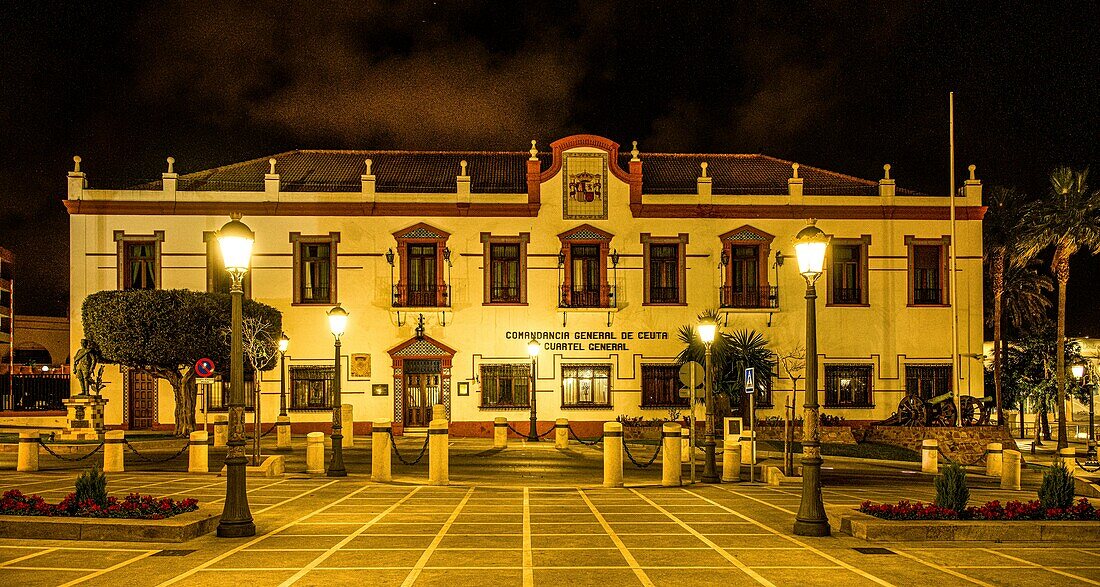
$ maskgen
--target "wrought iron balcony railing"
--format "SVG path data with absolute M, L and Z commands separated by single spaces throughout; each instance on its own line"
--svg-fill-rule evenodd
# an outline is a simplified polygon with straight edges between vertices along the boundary
M 943 304 L 943 293 L 941 288 L 915 288 L 913 298 L 914 304 L 929 305 L 938 305 Z
M 519 286 L 490 286 L 490 303 L 520 303 L 520 290 Z
M 449 286 L 445 284 L 410 284 L 393 286 L 392 300 L 393 307 L 451 307 Z
M 679 288 L 675 286 L 660 287 L 658 286 L 651 286 L 649 299 L 650 303 L 675 303 L 679 302 Z
M 602 284 L 598 286 L 586 287 L 561 286 L 560 290 L 559 307 L 564 308 L 611 308 L 615 306 L 615 288 L 608 284 Z
M 771 309 L 779 307 L 778 286 L 766 286 L 743 288 L 736 288 L 732 286 L 721 286 L 720 291 L 720 303 L 722 308 L 754 308 Z
M 862 304 L 862 288 L 833 288 L 832 293 L 832 303 L 837 304 Z

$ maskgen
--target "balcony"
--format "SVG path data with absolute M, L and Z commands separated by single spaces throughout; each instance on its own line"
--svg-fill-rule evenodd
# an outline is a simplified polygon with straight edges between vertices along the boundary
M 608 284 L 602 284 L 594 287 L 582 287 L 560 286 L 559 308 L 615 308 L 615 288 Z
M 520 290 L 520 286 L 491 286 L 489 303 L 520 303 L 521 299 Z
M 397 308 L 449 308 L 451 304 L 449 286 L 445 284 L 411 284 L 409 285 L 394 285 L 392 292 L 392 307 Z
M 735 288 L 731 286 L 721 286 L 720 291 L 720 307 L 734 309 L 777 309 L 779 305 L 778 286 L 766 286 L 746 288 Z
M 916 305 L 940 305 L 944 304 L 943 297 L 943 292 L 941 288 L 915 288 L 913 292 L 913 303 Z
M 832 293 L 832 304 L 862 304 L 862 288 L 833 288 Z
M 662 287 L 658 286 L 651 286 L 649 289 L 649 302 L 655 304 L 663 304 L 667 303 L 674 304 L 679 302 L 679 288 L 675 286 Z

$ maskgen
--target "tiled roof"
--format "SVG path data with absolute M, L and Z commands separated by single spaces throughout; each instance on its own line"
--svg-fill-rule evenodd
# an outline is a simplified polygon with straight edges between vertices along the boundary
M 269 158 L 277 159 L 276 172 L 280 175 L 281 191 L 326 192 L 360 191 L 360 176 L 365 173 L 365 159 L 372 159 L 372 172 L 376 179 L 376 191 L 380 193 L 454 193 L 462 159 L 467 161 L 472 193 L 527 193 L 526 164 L 530 152 L 515 152 L 297 150 L 179 176 L 178 189 L 185 191 L 262 191 Z M 643 192 L 647 194 L 695 194 L 701 162 L 708 163 L 707 175 L 713 178 L 712 191 L 716 194 L 743 195 L 784 195 L 788 192 L 787 181 L 791 176 L 791 162 L 759 154 L 690 154 L 640 153 L 643 164 Z M 798 175 L 804 178 L 804 193 L 808 195 L 877 195 L 878 183 L 801 164 Z M 541 168 L 546 171 L 552 163 L 551 153 L 539 153 Z M 138 189 L 161 189 L 160 180 L 134 187 Z M 620 167 L 628 170 L 630 153 L 620 153 Z M 913 191 L 897 188 L 898 195 L 913 195 Z

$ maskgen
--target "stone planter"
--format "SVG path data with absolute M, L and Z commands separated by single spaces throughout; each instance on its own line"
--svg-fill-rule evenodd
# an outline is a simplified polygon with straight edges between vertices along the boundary
M 869 541 L 893 542 L 898 541 L 979 541 L 1002 542 L 1091 542 L 1100 540 L 1100 521 L 1038 521 L 1032 520 L 1016 521 L 948 520 L 886 520 L 856 511 L 841 516 L 841 532 Z
M 867 441 L 900 446 L 919 452 L 923 439 L 937 439 L 941 451 L 949 458 L 965 463 L 977 462 L 984 453 L 989 443 L 1001 443 L 1005 450 L 1016 449 L 1015 440 L 1006 433 L 1004 428 L 999 426 L 948 427 L 912 427 L 890 426 L 870 426 L 863 440 Z
M 659 440 L 661 437 L 661 426 L 623 426 L 623 436 L 625 440 Z
M 159 520 L 105 518 L 56 517 L 9 515 L 0 515 L 0 538 L 139 542 L 184 542 L 213 531 L 219 523 L 222 511 L 222 506 L 200 505 L 198 510 Z
M 861 441 L 862 431 L 849 426 L 821 426 L 819 430 L 821 442 L 829 444 L 857 444 Z M 757 439 L 782 442 L 784 429 L 782 426 L 757 426 Z M 795 442 L 801 442 L 803 431 L 801 426 L 795 426 L 794 437 Z

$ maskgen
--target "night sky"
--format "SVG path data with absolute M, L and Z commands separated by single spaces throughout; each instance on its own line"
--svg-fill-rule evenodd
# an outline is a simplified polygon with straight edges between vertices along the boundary
M 527 149 L 533 137 L 543 146 L 570 133 L 595 133 L 647 151 L 759 152 L 876 180 L 889 161 L 899 185 L 938 195 L 947 194 L 947 92 L 955 90 L 958 176 L 973 162 L 983 183 L 1016 186 L 1032 194 L 1046 189 L 1046 174 L 1056 165 L 1086 166 L 1098 162 L 1098 3 L 1018 2 L 994 7 L 975 2 L 804 3 L 626 2 L 273 2 L 7 3 L 0 9 L 0 245 L 16 252 L 17 314 L 67 314 L 67 216 L 61 203 L 72 155 L 80 154 L 92 187 L 117 187 L 159 177 L 170 154 L 181 174 L 297 148 Z M 1100 262 L 1083 255 L 1072 264 L 1068 332 L 1100 336 L 1094 285 L 1100 277 Z

